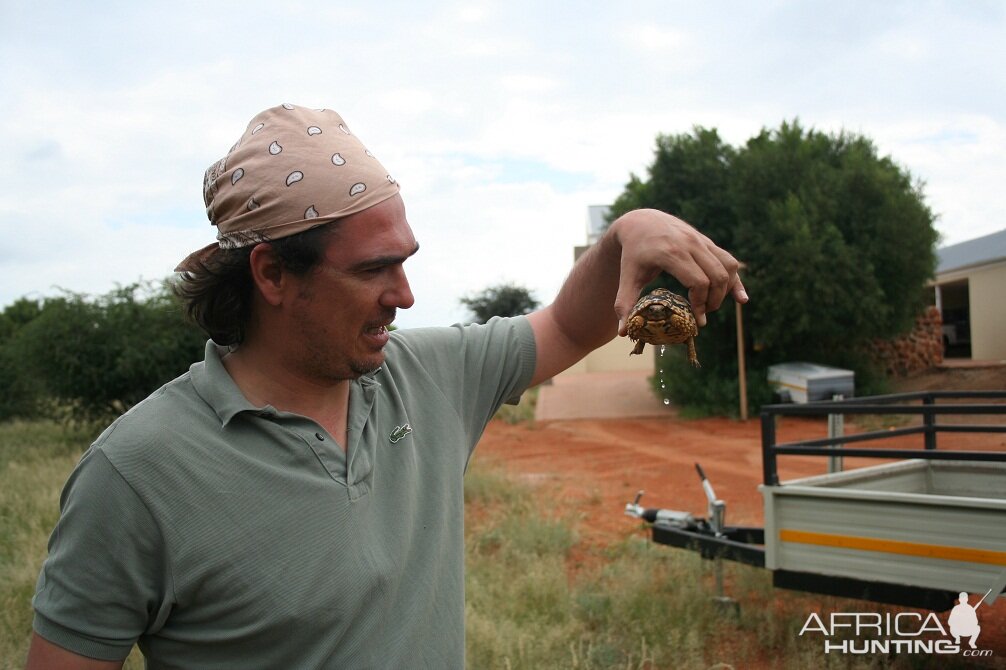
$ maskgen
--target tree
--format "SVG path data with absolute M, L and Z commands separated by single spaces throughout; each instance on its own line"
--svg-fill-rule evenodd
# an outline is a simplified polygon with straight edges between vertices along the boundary
M 39 399 L 41 395 L 41 384 L 37 377 L 26 372 L 24 360 L 13 347 L 7 346 L 8 342 L 14 339 L 22 328 L 40 315 L 42 310 L 42 301 L 20 298 L 0 312 L 0 420 L 16 417 L 31 417 L 39 413 Z
M 176 298 L 164 285 L 132 284 L 96 298 L 71 292 L 44 301 L 37 315 L 18 329 L 0 348 L 0 369 L 9 375 L 0 388 L 0 418 L 37 414 L 41 406 L 47 403 L 74 419 L 108 419 L 131 407 L 167 381 L 184 372 L 192 362 L 200 360 L 205 338 L 196 327 L 186 322 Z
M 715 131 L 695 129 L 691 135 L 661 136 L 647 182 L 633 176 L 612 211 L 614 217 L 633 207 L 655 207 L 681 216 L 729 250 L 747 266 L 742 276 L 753 301 L 744 309 L 752 403 L 767 400 L 766 369 L 771 364 L 789 360 L 806 360 L 852 368 L 861 382 L 874 376 L 866 349 L 873 338 L 893 336 L 908 329 L 925 302 L 924 286 L 935 270 L 933 214 L 925 204 L 921 185 L 888 157 L 880 157 L 869 139 L 844 133 L 832 135 L 806 130 L 795 121 L 760 133 L 738 150 L 723 145 Z M 678 403 L 702 405 L 707 411 L 732 411 L 736 401 L 736 336 L 732 308 L 711 315 L 698 340 L 703 369 L 698 373 L 687 371 L 677 355 L 664 364 L 670 394 Z M 657 282 L 680 291 L 684 289 L 666 276 Z
M 538 308 L 539 304 L 528 289 L 512 283 L 506 283 L 489 287 L 473 295 L 460 298 L 460 303 L 470 310 L 476 323 L 485 323 L 494 316 L 514 316 L 527 314 Z
M 633 209 L 648 207 L 675 214 L 688 222 L 700 221 L 704 232 L 726 248 L 730 248 L 734 220 L 728 195 L 731 162 L 737 152 L 721 140 L 716 130 L 708 130 L 696 127 L 691 135 L 659 135 L 653 163 L 649 169 L 649 179 L 645 182 L 632 174 L 625 191 L 616 200 L 611 209 L 611 220 Z
M 0 344 L 8 340 L 22 327 L 38 316 L 42 310 L 42 301 L 22 297 L 4 309 L 0 314 Z

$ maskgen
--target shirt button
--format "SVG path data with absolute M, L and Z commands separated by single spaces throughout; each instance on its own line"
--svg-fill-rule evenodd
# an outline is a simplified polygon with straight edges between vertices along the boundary
M 323 435 L 319 432 L 318 431 L 315 435 L 316 438 L 320 441 L 324 441 L 325 439 Z

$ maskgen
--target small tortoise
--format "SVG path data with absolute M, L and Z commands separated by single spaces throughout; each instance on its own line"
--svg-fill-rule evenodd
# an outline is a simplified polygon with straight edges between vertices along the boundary
M 641 354 L 646 343 L 657 345 L 687 343 L 689 363 L 699 368 L 695 345 L 695 337 L 699 334 L 696 320 L 689 303 L 686 299 L 663 288 L 658 288 L 641 298 L 632 309 L 627 322 L 627 334 L 636 344 L 631 354 Z

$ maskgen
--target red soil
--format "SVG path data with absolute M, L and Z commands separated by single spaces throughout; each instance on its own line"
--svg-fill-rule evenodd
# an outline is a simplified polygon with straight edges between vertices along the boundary
M 688 421 L 667 418 L 661 419 L 552 421 L 529 425 L 510 425 L 493 420 L 481 441 L 476 458 L 498 466 L 542 489 L 547 499 L 567 510 L 582 511 L 585 521 L 578 525 L 580 544 L 570 557 L 570 574 L 589 562 L 601 560 L 596 548 L 636 534 L 648 535 L 638 521 L 622 515 L 625 503 L 632 501 L 638 490 L 645 490 L 643 506 L 687 510 L 698 516 L 706 516 L 706 500 L 693 464 L 700 462 L 719 498 L 727 502 L 727 524 L 763 526 L 763 501 L 757 487 L 762 481 L 760 425 L 756 419 L 745 422 L 717 418 Z M 995 662 L 1006 662 L 1006 596 L 978 610 L 982 631 L 978 647 L 995 651 Z M 824 420 L 786 418 L 779 423 L 778 438 L 781 442 L 827 435 Z M 826 472 L 826 459 L 814 457 L 789 457 L 780 460 L 780 478 L 784 480 Z M 960 448 L 1006 450 L 1006 434 L 961 436 Z M 878 461 L 846 458 L 847 470 Z M 876 605 L 858 600 L 859 612 L 876 611 Z M 903 438 L 903 445 L 920 449 L 919 438 Z M 847 424 L 847 434 L 856 430 Z

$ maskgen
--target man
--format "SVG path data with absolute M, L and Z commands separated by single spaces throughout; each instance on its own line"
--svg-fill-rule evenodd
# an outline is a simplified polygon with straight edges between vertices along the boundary
M 477 326 L 388 331 L 396 310 L 414 304 L 403 263 L 418 250 L 396 183 L 335 112 L 282 105 L 256 116 L 229 155 L 207 171 L 203 196 L 219 241 L 183 260 L 181 290 L 188 312 L 211 336 L 205 359 L 112 424 L 81 459 L 61 497 L 61 514 L 34 597 L 36 615 L 28 668 L 117 668 L 136 642 L 152 668 L 251 668 L 462 667 L 464 662 L 463 474 L 474 446 L 498 406 L 561 371 L 624 330 L 624 320 L 643 286 L 663 269 L 687 285 L 699 322 L 729 294 L 746 301 L 734 258 L 685 223 L 657 211 L 638 211 L 620 218 L 596 246 L 578 262 L 553 304 L 533 314 Z
M 948 624 L 955 643 L 959 645 L 961 637 L 968 638 L 971 649 L 976 649 L 976 642 L 981 630 L 977 617 L 976 610 L 984 598 L 976 606 L 971 606 L 968 602 L 969 595 L 965 592 L 960 592 L 958 603 L 952 610 L 948 618 Z

